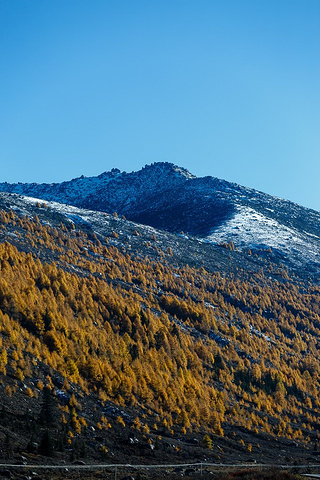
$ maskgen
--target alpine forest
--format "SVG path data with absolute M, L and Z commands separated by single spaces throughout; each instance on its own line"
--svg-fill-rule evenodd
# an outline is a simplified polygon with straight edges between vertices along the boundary
M 37 202 L 28 216 L 8 208 L 1 211 L 0 254 L 0 455 L 4 460 L 24 451 L 32 455 L 76 459 L 88 457 L 103 461 L 146 457 L 152 462 L 167 459 L 178 463 L 186 459 L 195 460 L 207 456 L 216 461 L 244 458 L 257 458 L 291 460 L 295 448 L 303 457 L 318 451 L 320 400 L 320 302 L 317 282 L 291 276 L 283 265 L 273 262 L 272 257 L 250 252 L 243 253 L 255 267 L 250 270 L 239 267 L 233 256 L 237 254 L 232 243 L 217 246 L 229 268 L 224 271 L 207 268 L 196 258 L 191 266 L 181 254 L 175 255 L 175 242 L 159 240 L 154 230 L 143 230 L 115 214 L 107 216 L 109 228 L 106 236 L 98 235 L 86 226 L 75 224 L 62 215 L 50 213 L 46 203 Z

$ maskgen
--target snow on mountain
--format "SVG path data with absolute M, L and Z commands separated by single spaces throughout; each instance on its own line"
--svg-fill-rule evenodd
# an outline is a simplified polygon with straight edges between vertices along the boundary
M 95 177 L 81 177 L 58 184 L 0 184 L 0 191 L 17 193 L 49 201 L 53 201 L 91 211 L 88 215 L 92 221 L 92 211 L 112 213 L 115 211 L 132 221 L 177 234 L 182 231 L 197 238 L 203 242 L 218 244 L 232 241 L 237 249 L 258 251 L 271 248 L 287 262 L 316 272 L 320 272 L 320 213 L 285 200 L 245 187 L 212 177 L 197 178 L 185 169 L 169 163 L 154 163 L 137 172 L 126 173 L 115 169 Z M 77 212 L 83 220 L 89 221 Z
M 0 184 L 0 190 L 25 195 L 39 199 L 54 200 L 59 202 L 72 204 L 77 202 L 80 196 L 82 201 L 102 187 L 106 187 L 109 182 L 117 178 L 121 173 L 118 169 L 114 169 L 109 172 L 104 173 L 96 177 L 88 177 L 82 176 L 65 182 L 48 184 L 45 183 L 41 184 L 34 183 L 28 184 L 19 183 L 15 184 L 9 184 L 6 182 Z
M 319 236 L 304 232 L 300 232 L 296 229 L 288 227 L 271 218 L 269 218 L 249 207 L 239 206 L 236 214 L 223 225 L 214 230 L 212 234 L 206 237 L 206 240 L 214 243 L 233 242 L 236 247 L 246 249 L 248 248 L 265 250 L 271 248 L 289 256 L 294 263 L 301 264 L 302 259 L 309 259 L 310 262 L 320 263 L 320 240 Z
M 109 197 L 109 203 L 116 205 L 122 205 L 134 201 L 136 196 L 141 197 L 149 191 L 162 187 L 166 182 L 168 186 L 173 186 L 195 177 L 185 169 L 168 163 L 157 163 L 152 165 L 148 165 L 138 172 L 126 173 L 114 168 L 109 172 L 105 172 L 95 177 L 88 177 L 82 176 L 62 183 L 42 184 L 33 183 L 29 184 L 17 183 L 19 184 L 0 183 L 0 191 L 10 192 L 48 200 L 52 200 L 67 204 L 73 204 L 79 206 L 83 206 L 88 201 L 103 201 L 108 204 L 107 199 Z

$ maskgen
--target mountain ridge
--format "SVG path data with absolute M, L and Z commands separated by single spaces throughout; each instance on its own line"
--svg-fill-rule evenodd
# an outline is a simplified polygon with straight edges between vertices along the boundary
M 44 189 L 55 188 L 63 190 L 66 186 L 82 182 L 87 182 L 92 183 L 99 180 L 102 182 L 121 179 L 131 177 L 137 175 L 142 175 L 151 173 L 151 177 L 156 173 L 168 175 L 170 174 L 184 178 L 187 180 L 197 179 L 205 182 L 209 180 L 214 182 L 218 185 L 224 185 L 227 189 L 234 188 L 235 190 L 255 193 L 258 195 L 264 195 L 274 199 L 298 206 L 304 209 L 318 213 L 318 210 L 298 204 L 297 202 L 277 196 L 269 194 L 261 190 L 241 185 L 237 182 L 233 182 L 209 175 L 198 177 L 185 168 L 177 165 L 171 162 L 159 162 L 148 164 L 136 171 L 126 172 L 114 167 L 110 171 L 105 171 L 97 175 L 89 176 L 84 175 L 60 182 L 12 182 L 0 182 L 0 187 L 1 191 L 5 191 L 22 194 L 28 189 L 31 194 L 32 189 Z
M 240 250 L 274 249 L 290 263 L 320 273 L 320 212 L 303 207 L 293 202 L 211 176 L 197 177 L 184 168 L 167 162 L 157 162 L 147 166 L 136 172 L 126 173 L 114 168 L 95 177 L 79 177 L 65 182 L 53 184 L 16 184 L 0 183 L 0 191 L 11 192 L 46 200 L 111 214 L 116 212 L 132 221 L 176 234 L 183 232 L 210 243 L 232 243 Z

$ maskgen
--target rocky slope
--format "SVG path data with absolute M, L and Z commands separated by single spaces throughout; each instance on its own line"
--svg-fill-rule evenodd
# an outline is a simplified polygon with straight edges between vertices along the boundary
M 16 184 L 0 183 L 0 191 L 17 193 L 49 201 L 53 201 L 91 210 L 111 213 L 116 212 L 133 221 L 177 234 L 182 231 L 205 242 L 216 244 L 233 242 L 234 246 L 241 251 L 250 250 L 254 252 L 272 249 L 274 254 L 289 268 L 298 269 L 318 277 L 320 270 L 320 213 L 267 194 L 212 177 L 197 178 L 186 170 L 169 163 L 155 163 L 137 172 L 127 173 L 115 169 L 95 177 L 81 177 L 58 184 Z

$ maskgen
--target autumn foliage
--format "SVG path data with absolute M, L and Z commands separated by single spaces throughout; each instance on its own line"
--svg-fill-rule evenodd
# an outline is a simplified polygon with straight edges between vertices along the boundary
M 162 254 L 158 261 L 145 257 L 137 258 L 96 237 L 62 225 L 58 228 L 41 224 L 38 218 L 30 219 L 10 213 L 1 212 L 1 221 L 4 228 L 9 224 L 24 229 L 29 248 L 21 252 L 9 242 L 0 244 L 0 373 L 14 375 L 19 381 L 33 376 L 36 362 L 43 362 L 66 379 L 78 384 L 85 393 L 93 392 L 105 399 L 111 399 L 121 405 L 141 405 L 156 412 L 163 429 L 178 428 L 183 432 L 201 429 L 222 436 L 227 428 L 237 425 L 256 433 L 263 431 L 276 435 L 306 441 L 311 437 L 317 439 L 320 401 L 319 360 L 320 312 L 319 287 L 285 279 L 276 281 L 261 272 L 248 279 L 181 265 L 174 268 L 165 259 L 173 253 Z M 55 261 L 41 262 L 36 253 L 38 247 L 54 255 Z M 75 432 L 84 427 L 75 412 L 71 423 Z

